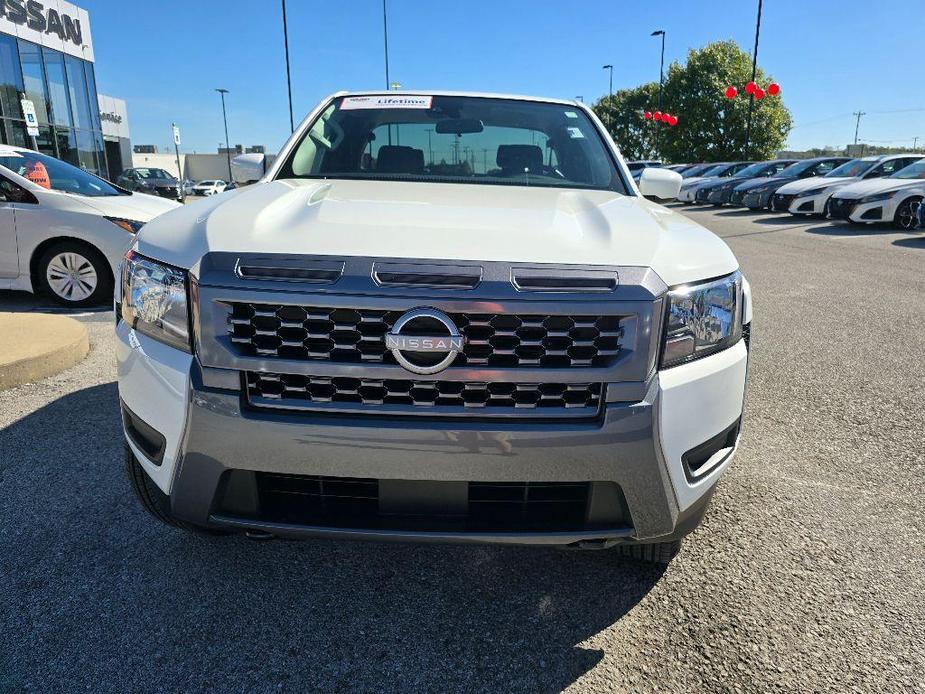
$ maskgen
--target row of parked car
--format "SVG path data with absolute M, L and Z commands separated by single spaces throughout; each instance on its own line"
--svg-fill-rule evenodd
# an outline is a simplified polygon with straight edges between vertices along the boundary
M 896 154 L 851 159 L 847 157 L 820 157 L 802 160 L 786 159 L 758 162 L 746 161 L 673 165 L 666 167 L 679 173 L 684 179 L 678 199 L 685 204 L 706 204 L 785 212 L 798 216 L 812 216 L 846 221 L 858 224 L 889 223 L 906 231 L 925 226 L 921 220 L 925 207 L 921 204 L 925 195 L 925 154 Z M 635 178 L 647 167 L 663 166 L 660 162 L 646 161 L 628 163 Z
M 220 179 L 209 179 L 196 182 L 188 179 L 181 181 L 163 169 L 147 167 L 137 167 L 124 170 L 116 180 L 116 184 L 129 190 L 177 200 L 187 196 L 209 196 L 233 189 L 235 185 Z

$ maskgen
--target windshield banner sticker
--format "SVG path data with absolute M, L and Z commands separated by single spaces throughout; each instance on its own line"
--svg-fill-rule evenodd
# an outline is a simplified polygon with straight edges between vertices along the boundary
M 341 103 L 340 110 L 381 109 L 430 109 L 432 104 L 432 96 L 392 95 L 345 97 Z

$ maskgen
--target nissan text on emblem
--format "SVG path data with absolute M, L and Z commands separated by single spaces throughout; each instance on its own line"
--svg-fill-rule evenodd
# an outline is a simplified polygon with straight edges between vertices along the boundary
M 465 339 L 449 316 L 439 310 L 427 308 L 418 308 L 406 312 L 396 321 L 391 330 L 385 337 L 386 347 L 391 350 L 398 363 L 407 370 L 422 375 L 435 374 L 447 368 L 463 348 Z

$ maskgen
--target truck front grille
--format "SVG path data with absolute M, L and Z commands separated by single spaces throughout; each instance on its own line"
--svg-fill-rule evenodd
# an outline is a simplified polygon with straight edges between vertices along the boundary
M 303 360 L 323 360 L 342 363 L 396 363 L 385 344 L 385 335 L 403 312 L 366 309 L 326 308 L 274 304 L 232 303 L 228 326 L 230 339 L 240 355 Z M 605 367 L 613 364 L 620 352 L 622 333 L 619 316 L 583 315 L 577 316 L 449 313 L 466 341 L 464 351 L 457 356 L 454 366 L 528 367 Z
M 597 413 L 601 401 L 602 383 L 530 383 L 431 381 L 337 377 L 332 378 L 301 375 L 247 372 L 245 376 L 248 397 L 252 405 L 288 409 L 323 409 L 326 405 L 353 404 L 373 411 L 389 406 L 421 408 L 436 413 L 457 410 L 490 409 L 496 411 L 542 410 L 545 414 L 555 414 L 556 410 L 585 415 Z

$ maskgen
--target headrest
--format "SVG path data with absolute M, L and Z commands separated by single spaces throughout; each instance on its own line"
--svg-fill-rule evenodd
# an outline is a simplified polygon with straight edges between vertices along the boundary
M 377 172 L 415 174 L 424 172 L 424 159 L 423 150 L 405 146 L 384 145 L 379 148 L 376 168 Z
M 519 144 L 515 145 L 498 145 L 496 159 L 497 165 L 506 171 L 510 170 L 520 172 L 527 168 L 532 172 L 541 172 L 543 165 L 543 155 L 542 150 L 539 146 Z

